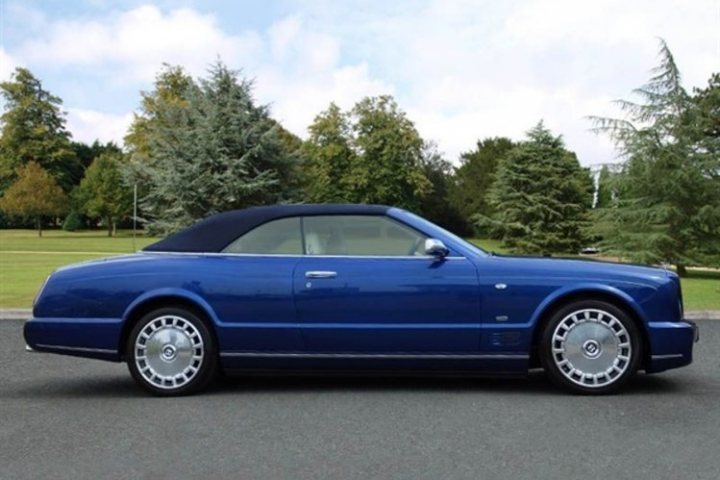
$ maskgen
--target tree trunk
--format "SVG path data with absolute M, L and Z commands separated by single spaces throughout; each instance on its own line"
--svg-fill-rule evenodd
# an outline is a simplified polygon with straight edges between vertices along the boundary
M 685 277 L 687 274 L 687 270 L 685 265 L 683 264 L 679 264 L 679 262 L 676 266 L 676 271 L 679 277 Z
M 39 216 L 36 220 L 36 224 L 38 233 L 38 237 L 42 237 L 42 220 Z
M 111 219 L 108 215 L 108 217 L 106 217 L 107 230 L 108 228 L 107 235 L 109 237 L 111 237 L 113 232 L 113 224 Z

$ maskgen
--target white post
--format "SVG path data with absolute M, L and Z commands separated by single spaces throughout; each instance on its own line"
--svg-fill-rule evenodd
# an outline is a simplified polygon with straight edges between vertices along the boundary
M 133 214 L 133 240 L 132 244 L 133 248 L 133 253 L 137 251 L 136 248 L 136 231 L 137 209 L 137 182 L 134 186 L 134 191 Z

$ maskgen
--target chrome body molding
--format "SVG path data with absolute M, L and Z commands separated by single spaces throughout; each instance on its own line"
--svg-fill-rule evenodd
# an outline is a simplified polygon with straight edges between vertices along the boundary
M 650 357 L 654 360 L 656 360 L 673 359 L 681 358 L 684 356 L 681 354 L 663 354 L 661 355 L 653 355 Z
M 437 257 L 430 255 L 400 255 L 396 256 L 388 255 L 337 255 L 293 254 L 261 254 L 239 253 L 211 252 L 177 252 L 155 251 L 137 251 L 138 254 L 150 256 L 160 255 L 175 256 L 212 257 L 230 257 L 291 258 L 313 258 L 376 259 L 393 260 L 391 259 L 406 260 L 421 260 L 430 261 L 437 260 Z M 464 256 L 445 256 L 442 260 L 468 260 Z
M 109 349 L 94 348 L 80 347 L 75 347 L 60 345 L 36 344 L 36 347 L 43 349 L 49 349 L 65 351 L 70 352 L 89 353 L 112 354 L 117 354 L 117 350 Z M 26 350 L 28 352 L 27 348 L 31 348 L 31 351 L 38 352 L 27 345 Z
M 298 352 L 276 353 L 252 352 L 226 352 L 220 352 L 220 357 L 229 357 L 236 358 L 240 357 L 251 358 L 298 358 L 321 359 L 341 359 L 345 358 L 350 359 L 447 359 L 456 360 L 460 359 L 475 360 L 527 360 L 530 356 L 526 354 L 426 354 L 399 353 L 397 354 L 387 353 L 302 353 Z

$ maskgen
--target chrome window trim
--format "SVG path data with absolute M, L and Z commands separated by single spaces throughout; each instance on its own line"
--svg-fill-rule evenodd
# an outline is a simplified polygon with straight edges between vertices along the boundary
M 278 353 L 250 352 L 230 352 L 220 352 L 220 357 L 271 358 L 287 358 L 332 359 L 338 358 L 361 359 L 481 359 L 500 360 L 504 359 L 515 360 L 522 360 L 529 359 L 529 355 L 525 354 L 423 354 L 401 353 L 397 354 L 377 353 L 300 353 L 296 352 Z
M 249 257 L 293 258 L 337 258 L 360 259 L 393 259 L 412 260 L 439 261 L 436 257 L 429 255 L 423 255 L 419 256 L 413 255 L 398 256 L 386 255 L 318 255 L 292 254 L 263 254 L 241 253 L 205 252 L 183 252 L 161 251 L 139 251 L 138 253 L 149 255 L 181 255 L 192 256 Z M 441 260 L 468 260 L 463 256 L 447 256 Z

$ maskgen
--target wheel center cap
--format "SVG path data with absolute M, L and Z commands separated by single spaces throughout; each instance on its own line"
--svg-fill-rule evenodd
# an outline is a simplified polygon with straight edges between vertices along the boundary
M 165 361 L 169 362 L 175 359 L 177 355 L 177 350 L 175 346 L 170 344 L 168 344 L 164 346 L 163 345 L 161 358 Z
M 588 340 L 583 343 L 582 347 L 582 351 L 585 357 L 593 359 L 596 358 L 602 353 L 601 345 L 595 340 Z

